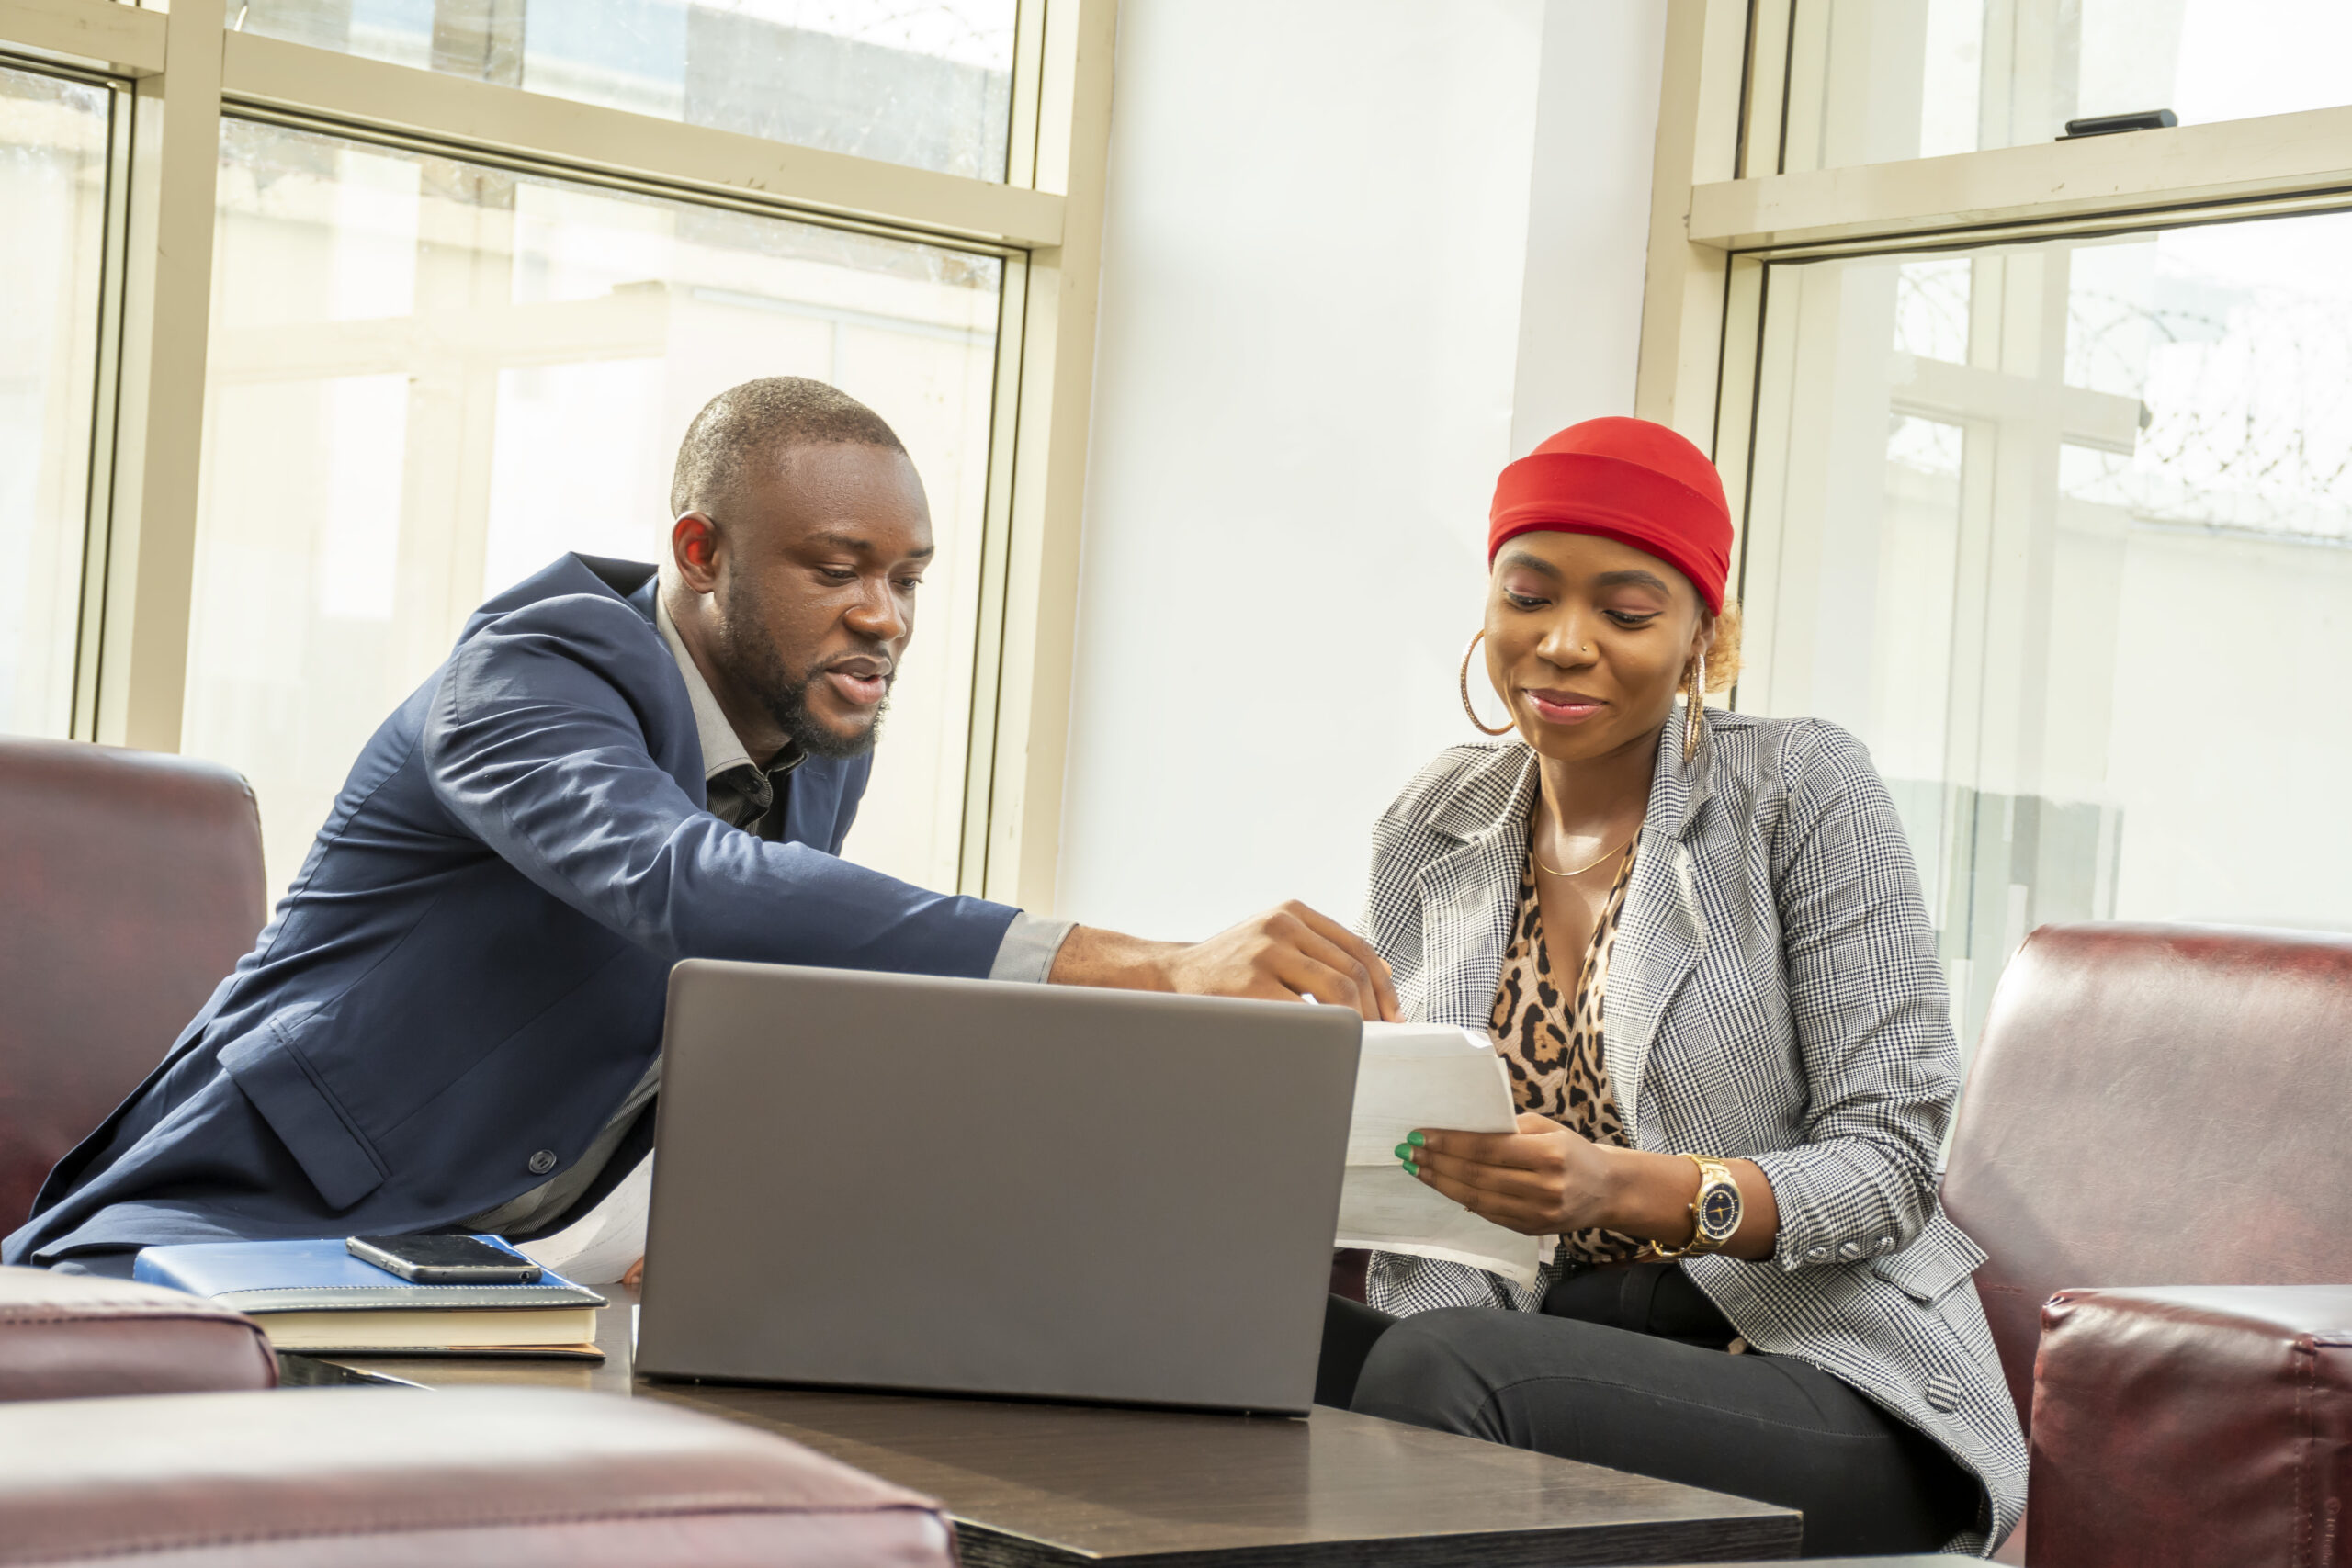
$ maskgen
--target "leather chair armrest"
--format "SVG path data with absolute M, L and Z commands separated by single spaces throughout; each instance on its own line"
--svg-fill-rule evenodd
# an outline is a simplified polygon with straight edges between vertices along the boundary
M 179 1292 L 117 1280 L 24 1268 L 0 1268 L 0 1401 L 51 1400 L 80 1397 L 269 1389 L 277 1382 L 277 1362 L 262 1329 L 249 1318 L 205 1299 Z
M 502 1568 L 955 1568 L 953 1529 L 934 1503 L 766 1432 L 647 1398 L 519 1387 L 426 1392 L 351 1388 L 0 1405 L 0 1553 L 9 1563 L 137 1562 L 141 1568 L 378 1568 L 495 1563 Z
M 2034 1568 L 2091 1568 L 2290 1562 L 2333 1568 L 2352 1564 L 2352 1536 L 2342 1515 L 2352 1485 L 2352 1285 L 2170 1287 L 2061 1291 L 2045 1304 L 2034 1380 L 2027 1562 Z

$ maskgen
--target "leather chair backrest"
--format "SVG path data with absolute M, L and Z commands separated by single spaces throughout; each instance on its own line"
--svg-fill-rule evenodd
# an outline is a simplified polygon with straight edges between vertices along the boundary
M 1991 1255 L 1976 1281 L 2021 1418 L 2030 1418 L 2041 1305 L 2057 1290 L 2074 1286 L 2352 1283 L 2352 1142 L 2343 1125 L 2352 1100 L 2352 938 L 2305 932 L 2127 924 L 2083 924 L 2037 930 L 2004 973 L 1961 1101 L 1941 1196 L 1948 1211 Z
M 0 738 L 0 1235 L 21 1224 L 48 1169 L 102 1121 L 155 1064 L 255 938 L 266 908 L 257 806 L 244 780 L 226 768 L 192 759 L 80 743 Z

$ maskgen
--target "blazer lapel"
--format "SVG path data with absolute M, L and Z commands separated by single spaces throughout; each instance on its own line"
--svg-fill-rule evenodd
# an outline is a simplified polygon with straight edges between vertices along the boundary
M 1424 932 L 1423 974 L 1428 990 L 1421 1016 L 1429 1021 L 1485 1033 L 1490 1023 L 1494 998 L 1510 933 L 1527 845 L 1528 822 L 1537 777 L 1533 753 L 1516 747 L 1465 777 L 1459 794 L 1431 817 L 1431 827 L 1464 841 L 1424 865 L 1415 877 Z
M 1703 736 L 1698 756 L 1686 773 L 1680 753 L 1681 725 L 1670 722 L 1663 734 L 1638 852 L 1611 960 L 1604 1007 L 1603 1044 L 1611 1087 L 1624 1125 L 1640 1145 L 1639 1091 L 1661 1020 L 1674 997 L 1694 970 L 1705 941 L 1705 923 L 1696 893 L 1696 865 L 1688 838 L 1706 795 L 1704 779 L 1711 758 L 1711 741 Z

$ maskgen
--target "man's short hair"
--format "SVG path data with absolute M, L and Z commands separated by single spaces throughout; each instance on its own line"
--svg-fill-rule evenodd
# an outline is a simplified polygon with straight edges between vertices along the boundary
M 775 471 L 791 448 L 810 445 L 837 444 L 871 446 L 903 454 L 905 446 L 886 422 L 867 406 L 828 384 L 802 377 L 771 377 L 745 382 L 719 394 L 703 408 L 688 429 L 679 451 L 671 495 L 672 516 L 699 510 L 726 521 L 756 479 Z

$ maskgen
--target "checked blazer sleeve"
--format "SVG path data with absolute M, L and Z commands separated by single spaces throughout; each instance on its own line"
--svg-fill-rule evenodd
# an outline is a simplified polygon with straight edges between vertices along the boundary
M 1775 1259 L 1788 1270 L 1883 1256 L 1908 1247 L 1935 1213 L 1934 1165 L 1957 1086 L 1957 1055 L 1944 982 L 1910 849 L 1886 789 L 1859 740 L 1826 724 L 1788 750 L 1785 807 L 1770 841 L 1790 1014 L 1809 1096 L 1801 1145 L 1754 1156 L 1772 1187 L 1781 1223 Z

